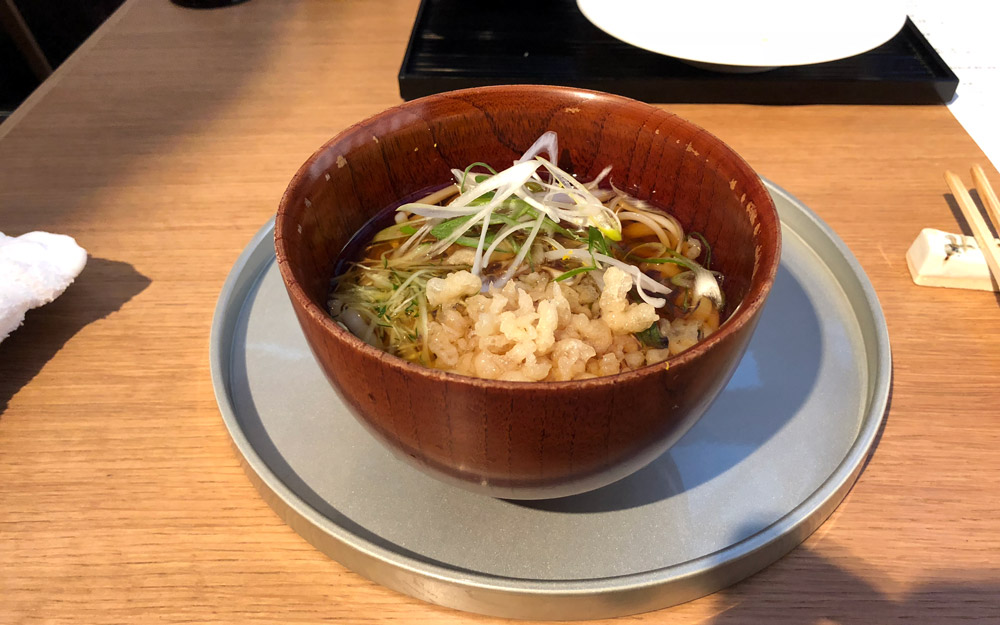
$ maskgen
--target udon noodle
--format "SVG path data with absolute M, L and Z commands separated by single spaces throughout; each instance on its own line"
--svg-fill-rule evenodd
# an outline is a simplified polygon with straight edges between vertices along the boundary
M 548 131 L 510 168 L 497 172 L 484 163 L 474 163 L 463 170 L 453 170 L 454 183 L 418 201 L 397 207 L 392 225 L 382 228 L 334 280 L 328 307 L 333 318 L 364 341 L 413 362 L 470 376 L 518 381 L 569 380 L 615 374 L 664 361 L 717 331 L 724 306 L 720 274 L 711 270 L 711 248 L 700 234 L 686 231 L 674 216 L 602 184 L 611 168 L 585 184 L 557 166 L 558 138 Z

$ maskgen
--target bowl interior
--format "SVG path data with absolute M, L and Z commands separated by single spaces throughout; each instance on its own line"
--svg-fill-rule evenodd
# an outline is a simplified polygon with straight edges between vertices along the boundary
M 313 315 L 324 315 L 335 264 L 342 249 L 364 224 L 383 209 L 452 181 L 451 170 L 481 160 L 500 170 L 507 167 L 548 129 L 559 133 L 559 165 L 587 182 L 608 165 L 614 167 L 605 182 L 673 213 L 687 230 L 701 232 L 712 247 L 712 269 L 722 271 L 727 304 L 724 315 L 761 304 L 777 266 L 779 229 L 773 203 L 759 178 L 737 154 L 708 132 L 663 110 L 626 98 L 574 89 L 524 86 L 473 89 L 428 97 L 396 107 L 349 128 L 318 150 L 294 177 L 283 198 L 276 222 L 276 248 L 286 282 L 301 287 Z

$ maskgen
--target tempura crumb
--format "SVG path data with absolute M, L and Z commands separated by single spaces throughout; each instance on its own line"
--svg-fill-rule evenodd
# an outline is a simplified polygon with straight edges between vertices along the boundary
M 466 296 L 481 292 L 482 284 L 481 279 L 468 271 L 462 270 L 450 274 L 444 278 L 431 278 L 426 284 L 426 294 L 429 306 L 435 307 L 453 304 Z
M 649 304 L 635 304 L 627 302 L 627 294 L 632 285 L 631 278 L 614 267 L 604 272 L 605 289 L 602 295 L 592 276 L 586 275 L 572 284 L 554 282 L 547 272 L 531 272 L 484 294 L 476 277 L 465 270 L 428 282 L 428 301 L 434 312 L 428 327 L 428 346 L 434 357 L 433 365 L 439 369 L 483 378 L 519 381 L 551 381 L 574 380 L 611 375 L 645 366 L 648 359 L 633 333 L 648 328 L 659 316 Z
M 615 267 L 611 267 L 604 274 L 604 289 L 600 296 L 600 304 L 602 312 L 602 318 L 615 333 L 622 334 L 640 332 L 648 328 L 660 318 L 651 304 L 646 303 L 628 304 L 627 295 L 632 286 L 632 278 L 623 271 Z

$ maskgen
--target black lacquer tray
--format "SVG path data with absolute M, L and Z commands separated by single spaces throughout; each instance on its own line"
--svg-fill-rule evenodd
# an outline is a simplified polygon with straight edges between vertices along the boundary
M 456 0 L 422 0 L 399 75 L 400 94 L 406 100 L 455 89 L 487 85 L 536 83 L 572 86 L 610 92 L 650 102 L 669 103 L 832 104 L 930 104 L 950 101 L 957 87 L 958 78 L 909 19 L 894 38 L 867 53 L 836 61 L 811 65 L 783 67 L 756 73 L 728 73 L 699 68 L 677 59 L 650 52 L 615 39 L 587 21 L 573 0 L 532 1 L 515 0 L 493 3 L 469 3 Z

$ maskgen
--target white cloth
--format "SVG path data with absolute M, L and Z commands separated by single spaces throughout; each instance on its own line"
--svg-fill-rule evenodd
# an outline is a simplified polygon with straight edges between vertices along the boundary
M 86 264 L 87 252 L 77 244 L 72 237 L 44 232 L 32 232 L 16 237 L 8 237 L 0 232 L 0 343 L 23 323 L 27 310 L 49 303 L 62 294 L 80 273 Z

